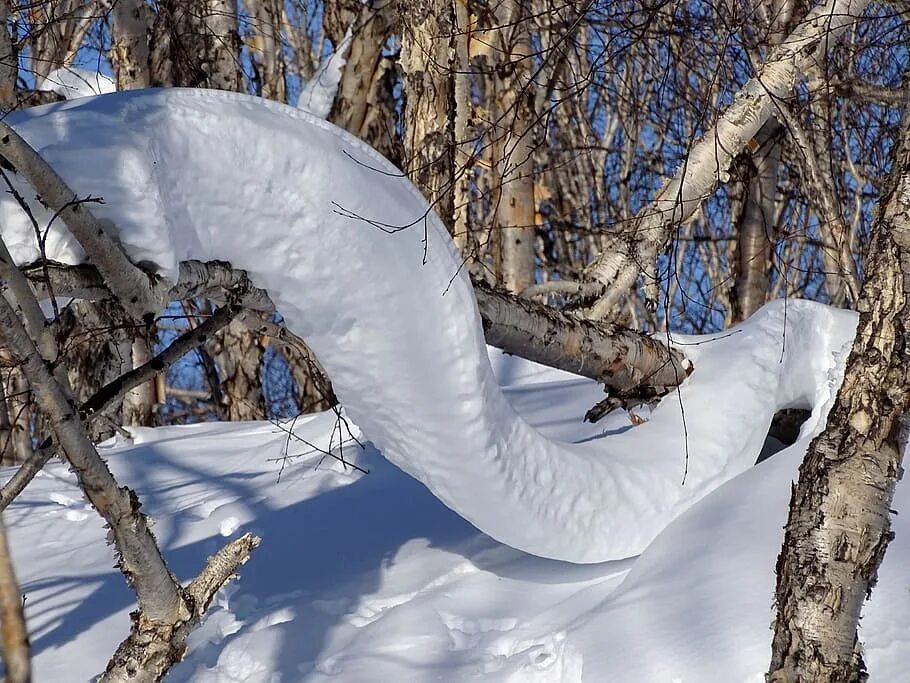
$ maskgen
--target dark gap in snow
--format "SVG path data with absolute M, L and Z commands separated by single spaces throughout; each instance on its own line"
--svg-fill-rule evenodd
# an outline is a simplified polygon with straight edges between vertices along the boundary
M 799 436 L 801 426 L 811 415 L 811 409 L 800 407 L 780 410 L 773 416 L 769 430 L 762 448 L 757 459 L 756 464 L 763 461 L 796 442 Z

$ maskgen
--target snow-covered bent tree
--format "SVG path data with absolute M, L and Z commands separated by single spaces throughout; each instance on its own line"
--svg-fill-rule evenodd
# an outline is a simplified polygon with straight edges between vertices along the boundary
M 675 419 L 673 435 L 642 425 L 631 450 L 623 434 L 583 444 L 558 443 L 542 437 L 516 414 L 500 392 L 488 363 L 473 290 L 444 228 L 414 187 L 375 151 L 327 123 L 291 108 L 244 96 L 203 91 L 171 90 L 118 94 L 27 111 L 8 120 L 79 195 L 104 198 L 91 210 L 117 228 L 116 236 L 134 262 L 150 264 L 167 279 L 176 279 L 181 261 L 221 259 L 247 271 L 271 295 L 292 330 L 304 337 L 328 372 L 346 411 L 388 458 L 428 486 L 441 500 L 496 539 L 534 554 L 577 562 L 594 562 L 638 554 L 670 520 L 709 491 L 752 464 L 774 411 L 796 403 L 815 404 L 811 377 L 819 370 L 776 351 L 763 359 L 726 357 L 695 372 L 737 372 L 744 386 L 731 382 L 724 395 L 704 397 L 695 381 L 657 409 L 679 413 L 679 400 L 721 405 L 750 417 L 754 430 L 724 429 L 710 412 L 687 416 L 688 452 L 666 447 L 684 426 Z M 0 203 L 2 234 L 18 264 L 41 257 L 32 226 L 16 201 L 6 196 Z M 46 257 L 67 263 L 82 262 L 83 250 L 53 214 L 34 201 L 32 208 L 40 225 L 51 225 L 45 247 Z M 769 348 L 777 348 L 781 327 L 780 312 L 771 309 L 743 333 L 766 336 Z M 760 384 L 779 387 L 759 397 L 743 387 Z

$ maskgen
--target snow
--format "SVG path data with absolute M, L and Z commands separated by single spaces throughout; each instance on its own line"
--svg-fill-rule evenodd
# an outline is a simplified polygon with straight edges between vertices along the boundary
M 496 543 L 446 508 L 426 488 L 384 460 L 372 445 L 345 444 L 344 458 L 370 470 L 366 476 L 302 445 L 273 424 L 239 423 L 136 430 L 136 446 L 107 444 L 101 451 L 122 481 L 137 489 L 172 566 L 182 580 L 189 579 L 224 541 L 225 523 L 237 534 L 254 531 L 265 539 L 235 583 L 218 596 L 206 621 L 191 638 L 188 657 L 168 679 L 186 683 L 264 683 L 273 681 L 359 683 L 366 681 L 548 683 L 602 682 L 758 683 L 769 659 L 773 568 L 781 540 L 791 481 L 809 437 L 715 490 L 670 524 L 638 558 L 581 566 L 534 557 Z M 86 681 L 101 671 L 128 627 L 133 599 L 105 546 L 103 522 L 93 513 L 73 520 L 60 511 L 85 509 L 71 473 L 58 463 L 37 478 L 6 514 L 36 655 L 38 681 Z M 896 534 L 861 626 L 873 682 L 903 682 L 910 648 L 909 516 L 894 517 Z M 506 394 L 519 412 L 546 435 L 568 441 L 588 438 L 592 426 L 581 422 L 577 410 L 599 392 L 592 383 L 491 351 Z M 329 448 L 336 415 L 327 413 L 296 420 L 295 434 L 323 449 Z M 899 513 L 908 509 L 908 489 L 901 485 L 894 504 Z M 624 417 L 613 415 L 608 429 L 625 429 Z M 277 479 L 285 454 L 295 456 Z M 839 381 L 837 366 L 832 364 L 831 386 Z
M 811 437 L 824 427 L 857 321 L 852 314 L 801 301 L 771 303 L 738 328 L 712 336 L 673 338 L 695 364 L 694 374 L 635 427 L 619 412 L 592 426 L 579 418 L 602 394 L 594 383 L 491 351 L 483 343 L 473 295 L 444 229 L 411 185 L 373 151 L 311 114 L 249 98 L 214 92 L 152 91 L 83 99 L 11 116 L 9 120 L 79 192 L 105 198 L 94 210 L 117 225 L 119 238 L 134 259 L 151 262 L 170 278 L 182 258 L 225 259 L 246 270 L 274 296 L 290 327 L 306 339 L 328 371 L 360 448 L 352 441 L 338 445 L 334 412 L 305 417 L 282 427 L 266 423 L 213 424 L 136 430 L 134 444 L 106 443 L 102 452 L 123 483 L 137 489 L 172 568 L 184 581 L 227 539 L 251 530 L 265 539 L 236 583 L 221 593 L 171 678 L 179 682 L 488 681 L 508 683 L 603 681 L 760 682 L 769 658 L 773 573 L 792 480 Z M 87 680 L 100 671 L 127 629 L 134 600 L 112 562 L 101 520 L 85 505 L 70 473 L 59 463 L 45 470 L 6 513 L 36 656 L 36 680 Z M 896 515 L 892 543 L 861 626 L 874 681 L 903 681 L 910 644 L 908 516 Z M 754 467 L 773 413 L 794 405 L 812 410 L 796 444 Z M 9 197 L 0 198 L 0 229 L 18 263 L 36 258 L 33 229 Z M 84 257 L 57 221 L 49 231 L 48 256 L 72 264 Z M 289 437 L 287 431 L 370 471 L 366 476 Z M 910 494 L 899 485 L 893 508 L 904 511 Z M 32 209 L 45 225 L 50 215 L 37 203 Z
M 37 89 L 44 91 L 54 92 L 68 100 L 82 97 L 86 97 L 114 92 L 117 86 L 110 77 L 100 73 L 76 67 L 66 66 L 51 71 L 41 82 Z
M 119 238 L 134 260 L 155 263 L 166 276 L 174 277 L 178 261 L 222 259 L 247 270 L 273 296 L 289 327 L 305 339 L 325 367 L 347 412 L 385 457 L 422 482 L 447 505 L 489 535 L 506 544 L 537 555 L 576 562 L 596 562 L 638 555 L 668 523 L 707 493 L 753 464 L 774 412 L 788 405 L 820 406 L 830 394 L 825 376 L 833 354 L 831 329 L 850 329 L 853 319 L 804 301 L 770 306 L 738 329 L 709 341 L 678 340 L 697 367 L 680 391 L 664 400 L 647 423 L 633 431 L 609 434 L 595 428 L 580 442 L 546 438 L 520 418 L 503 397 L 487 359 L 472 287 L 445 229 L 415 188 L 375 151 L 326 122 L 297 109 L 246 96 L 200 90 L 161 90 L 120 93 L 16 113 L 9 121 L 79 193 L 105 199 L 92 209 L 116 225 Z M 0 198 L 0 229 L 18 263 L 39 256 L 33 228 L 13 198 Z M 46 240 L 49 258 L 78 263 L 83 255 L 59 221 L 53 222 Z M 32 209 L 40 225 L 49 224 L 51 214 L 36 201 Z M 719 385 L 713 378 L 721 373 L 737 379 Z
M 349 27 L 336 49 L 324 59 L 317 69 L 312 79 L 302 85 L 297 105 L 300 109 L 308 112 L 319 118 L 327 119 L 331 111 L 346 62 L 345 56 L 349 49 L 352 37 L 352 27 Z

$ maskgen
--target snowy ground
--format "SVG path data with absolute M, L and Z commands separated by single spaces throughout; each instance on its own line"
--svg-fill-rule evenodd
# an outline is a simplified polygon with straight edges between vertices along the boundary
M 192 638 L 188 659 L 174 670 L 170 680 L 191 682 L 442 681 L 693 683 L 761 681 L 769 651 L 773 570 L 792 477 L 804 442 L 723 485 L 670 525 L 638 558 L 593 565 L 577 565 L 536 558 L 501 545 L 475 530 L 413 479 L 383 459 L 371 446 L 345 445 L 342 455 L 371 471 L 365 476 L 315 452 L 281 463 L 283 454 L 305 454 L 310 448 L 270 423 L 201 425 L 138 431 L 135 446 L 110 446 L 103 451 L 121 479 L 139 491 L 174 571 L 187 580 L 225 539 L 251 529 L 265 539 L 237 583 L 218 598 L 205 624 Z M 36 681 L 87 681 L 100 671 L 127 628 L 132 599 L 106 548 L 100 519 L 83 502 L 71 475 L 59 464 L 35 480 L 7 514 L 35 652 Z M 494 363 L 509 399 L 524 417 L 550 437 L 572 440 L 630 428 L 624 416 L 613 416 L 606 425 L 585 425 L 578 418 L 600 392 L 591 383 L 494 353 Z M 881 578 L 862 624 L 874 681 L 903 683 L 910 649 L 910 527 L 900 514 Z M 323 450 L 338 437 L 334 413 L 298 419 L 294 433 Z M 907 509 L 908 492 L 901 486 L 895 508 Z

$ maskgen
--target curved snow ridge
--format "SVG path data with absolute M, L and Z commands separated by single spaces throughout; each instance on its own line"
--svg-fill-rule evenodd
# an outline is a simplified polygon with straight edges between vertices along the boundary
M 223 259 L 245 269 L 274 297 L 290 328 L 305 339 L 324 365 L 347 412 L 386 457 L 429 487 L 443 502 L 497 540 L 533 554 L 576 562 L 596 562 L 638 554 L 671 520 L 712 489 L 753 464 L 774 411 L 799 402 L 815 408 L 826 389 L 824 367 L 832 355 L 830 328 L 844 324 L 844 315 L 805 301 L 769 305 L 736 331 L 710 338 L 680 339 L 696 370 L 678 393 L 666 398 L 645 425 L 580 445 L 546 440 L 517 415 L 501 393 L 489 364 L 472 289 L 448 233 L 414 186 L 374 150 L 332 125 L 305 112 L 257 98 L 214 91 L 176 89 L 120 93 L 28 110 L 7 119 L 79 193 L 105 198 L 92 209 L 117 225 L 122 243 L 135 261 L 150 261 L 171 277 L 182 259 Z M 19 263 L 38 257 L 33 230 L 18 206 L 7 195 L 0 199 L 0 229 Z M 56 220 L 47 241 L 49 258 L 72 263 L 83 259 L 81 251 Z M 36 203 L 33 209 L 42 225 L 50 222 L 50 214 Z M 714 373 L 726 373 L 730 379 L 718 392 Z M 762 349 L 760 355 L 744 355 L 743 349 Z M 819 367 L 804 366 L 807 356 Z

